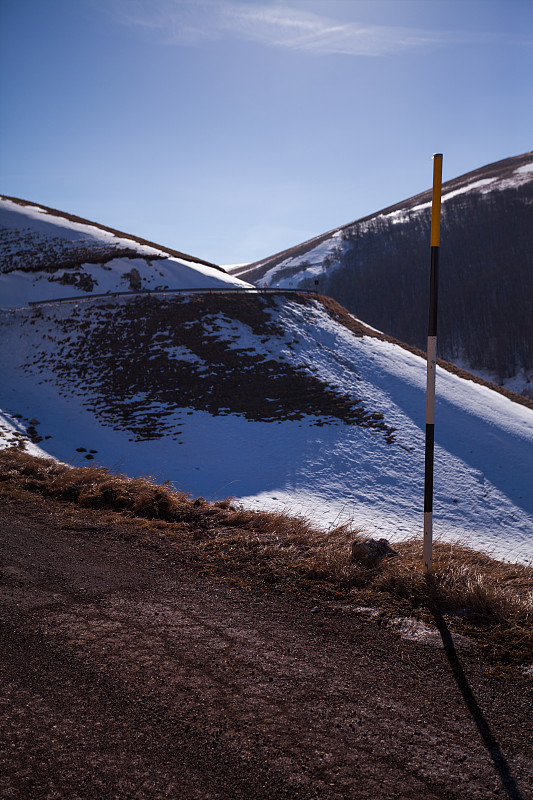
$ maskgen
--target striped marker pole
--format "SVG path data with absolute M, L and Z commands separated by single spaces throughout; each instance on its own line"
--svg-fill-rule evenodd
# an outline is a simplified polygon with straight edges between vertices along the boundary
M 431 264 L 428 333 L 427 360 L 426 428 L 425 459 L 424 514 L 424 532 L 423 555 L 424 573 L 432 573 L 433 506 L 434 431 L 435 413 L 435 386 L 436 364 L 437 322 L 438 294 L 438 268 L 439 262 L 442 162 L 443 158 L 442 154 L 433 154 L 433 182 L 431 236 Z

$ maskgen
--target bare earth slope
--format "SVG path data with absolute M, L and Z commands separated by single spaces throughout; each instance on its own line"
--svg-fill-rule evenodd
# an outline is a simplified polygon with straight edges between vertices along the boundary
M 6 496 L 0 510 L 2 550 L 0 624 L 2 629 L 0 795 L 9 799 L 180 798 L 296 798 L 526 798 L 533 784 L 531 683 L 496 678 L 488 673 L 476 650 L 455 645 L 442 620 L 437 620 L 445 648 L 433 648 L 401 640 L 394 633 L 341 608 L 238 585 L 210 575 L 209 564 L 186 544 L 124 524 L 106 524 L 90 511 L 39 500 Z

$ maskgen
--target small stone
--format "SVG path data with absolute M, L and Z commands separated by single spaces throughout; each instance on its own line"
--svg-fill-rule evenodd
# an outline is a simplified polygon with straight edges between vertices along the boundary
M 382 559 L 393 557 L 399 554 L 391 548 L 387 540 L 383 538 L 379 540 L 369 539 L 353 542 L 351 554 L 351 561 L 357 563 L 366 568 L 370 569 L 376 566 Z

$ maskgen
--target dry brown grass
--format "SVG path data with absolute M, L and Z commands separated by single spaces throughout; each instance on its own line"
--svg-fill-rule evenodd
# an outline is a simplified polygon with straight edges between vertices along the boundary
M 394 544 L 397 555 L 369 570 L 351 561 L 351 546 L 354 540 L 364 538 L 363 532 L 345 524 L 327 532 L 318 530 L 306 519 L 281 513 L 257 512 L 241 508 L 229 499 L 210 504 L 203 498 L 194 499 L 168 485 L 160 486 L 145 478 L 132 479 L 110 474 L 106 469 L 93 467 L 73 468 L 54 462 L 37 459 L 17 449 L 0 451 L 0 485 L 15 491 L 32 493 L 87 509 L 116 512 L 146 528 L 162 526 L 186 546 L 194 546 L 208 568 L 233 581 L 274 585 L 284 591 L 306 593 L 318 599 L 378 607 L 386 618 L 408 613 L 428 618 L 433 613 L 443 614 L 455 629 L 480 641 L 489 657 L 500 664 L 527 664 L 533 662 L 533 567 L 501 562 L 463 545 L 436 542 L 434 546 L 434 574 L 428 578 L 423 572 L 420 539 L 410 539 Z
M 73 468 L 50 460 L 38 459 L 18 450 L 11 449 L 0 452 L 0 480 L 9 482 L 25 490 L 38 493 L 46 497 L 77 504 L 81 506 L 125 512 L 150 519 L 179 520 L 179 508 L 188 502 L 188 496 L 182 493 L 168 491 L 166 487 L 157 486 L 147 479 L 132 479 L 122 476 L 111 475 L 105 468 L 91 467 Z
M 248 554 L 248 559 L 261 565 L 261 572 L 269 576 L 270 581 L 281 584 L 288 579 L 304 585 L 314 582 L 313 593 L 319 593 L 318 581 L 329 596 L 379 606 L 386 614 L 419 613 L 424 617 L 436 612 L 455 618 L 462 629 L 476 635 L 489 629 L 501 643 L 517 648 L 513 658 L 508 652 L 506 660 L 533 661 L 533 570 L 530 566 L 501 562 L 464 545 L 439 542 L 434 543 L 434 574 L 428 577 L 423 572 L 421 539 L 409 539 L 392 544 L 398 555 L 384 560 L 371 570 L 351 561 L 351 543 L 364 537 L 363 533 L 348 526 L 341 526 L 329 532 L 317 530 L 306 521 L 279 514 L 266 514 L 255 520 L 255 530 L 242 529 L 231 537 L 218 534 L 218 548 L 225 550 L 227 557 Z

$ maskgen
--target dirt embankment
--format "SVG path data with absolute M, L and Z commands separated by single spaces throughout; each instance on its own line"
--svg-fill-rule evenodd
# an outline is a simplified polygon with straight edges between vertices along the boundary
M 475 646 L 453 639 L 442 619 L 436 621 L 444 647 L 431 647 L 407 641 L 342 605 L 286 596 L 212 575 L 208 558 L 167 532 L 144 531 L 138 524 L 104 523 L 100 514 L 47 500 L 5 494 L 0 513 L 2 550 L 0 623 L 2 630 L 0 791 L 1 797 L 55 800 L 107 798 L 199 798 L 339 798 L 526 798 L 533 783 L 533 739 L 531 682 L 496 677 L 487 670 Z

